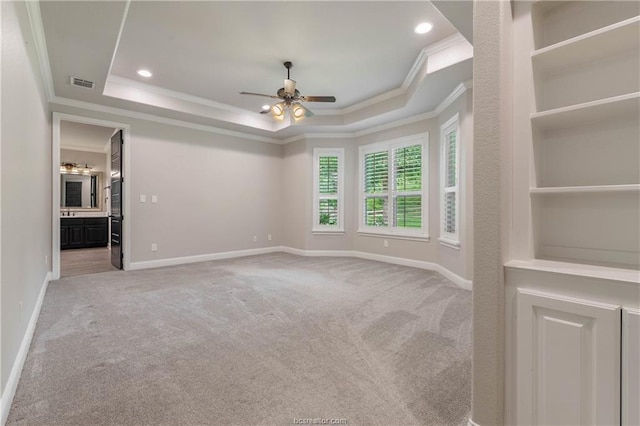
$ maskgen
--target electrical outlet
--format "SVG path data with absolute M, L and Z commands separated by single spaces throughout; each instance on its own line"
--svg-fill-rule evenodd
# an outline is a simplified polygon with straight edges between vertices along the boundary
M 151 246 L 151 251 L 155 252 L 156 250 L 157 252 L 157 243 L 152 243 Z
M 140 194 L 140 203 L 145 203 L 146 201 L 146 195 L 144 194 Z
M 388 240 L 385 239 L 383 242 L 383 245 L 385 248 L 389 246 Z
M 272 234 L 268 234 L 267 238 L 269 242 L 270 241 L 272 240 Z
M 253 241 L 256 242 L 258 241 L 258 239 L 256 235 L 253 236 Z
M 158 201 L 158 196 L 156 195 L 152 195 L 151 198 L 151 202 L 153 203 L 157 203 Z

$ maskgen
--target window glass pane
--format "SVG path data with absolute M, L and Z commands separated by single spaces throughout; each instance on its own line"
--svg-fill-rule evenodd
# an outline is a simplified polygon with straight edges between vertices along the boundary
M 395 198 L 394 214 L 395 220 L 395 226 L 407 228 L 420 228 L 422 224 L 422 203 L 421 205 L 422 197 L 420 196 L 400 196 Z
M 336 194 L 338 191 L 338 156 L 321 156 L 319 159 L 319 194 Z
M 444 230 L 448 233 L 456 233 L 456 207 L 455 192 L 446 192 L 445 195 Z
M 338 221 L 338 200 L 332 199 L 324 199 L 319 201 L 319 225 L 337 225 Z
M 388 197 L 377 197 L 375 198 L 365 198 L 365 224 L 368 226 L 388 226 Z
M 446 187 L 452 187 L 456 185 L 456 165 L 457 161 L 456 154 L 456 147 L 457 139 L 456 131 L 452 131 L 446 135 L 445 139 L 445 143 L 446 169 Z
M 394 177 L 395 189 L 398 191 L 420 191 L 422 183 L 422 145 L 411 146 L 393 149 L 394 167 Z
M 388 191 L 388 154 L 387 150 L 382 152 L 370 153 L 365 155 L 364 164 L 364 189 L 365 193 L 383 193 Z

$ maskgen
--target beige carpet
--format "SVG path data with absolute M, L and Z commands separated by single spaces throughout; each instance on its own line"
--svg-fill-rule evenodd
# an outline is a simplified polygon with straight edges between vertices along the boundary
M 455 286 L 436 273 L 365 260 L 341 258 L 303 258 L 283 253 L 131 272 L 118 271 L 51 281 L 9 417 L 8 425 L 101 425 L 292 424 L 300 419 L 344 419 L 351 425 L 466 424 L 470 409 L 471 293 Z

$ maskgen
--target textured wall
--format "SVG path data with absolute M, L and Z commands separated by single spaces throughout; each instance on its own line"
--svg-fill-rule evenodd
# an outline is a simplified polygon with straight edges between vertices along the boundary
M 45 255 L 50 265 L 51 253 L 51 141 L 50 116 L 30 34 L 28 21 L 24 4 L 17 2 L 1 2 L 2 14 L 2 38 L 1 57 L 2 69 L 1 166 L 0 170 L 1 194 L 1 274 L 0 283 L 1 305 L 1 384 L 4 395 L 5 387 L 49 267 L 45 262 Z
M 473 355 L 473 397 L 472 420 L 479 425 L 498 425 L 504 423 L 504 264 L 509 255 L 509 211 L 511 121 L 510 99 L 511 95 L 511 16 L 510 3 L 506 1 L 475 1 L 474 6 L 474 106 L 474 246 L 482 249 L 475 250 L 474 259 L 473 323 L 474 332 Z

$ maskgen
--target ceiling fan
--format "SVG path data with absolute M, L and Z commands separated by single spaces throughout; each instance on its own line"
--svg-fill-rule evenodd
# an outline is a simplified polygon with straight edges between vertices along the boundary
M 292 117 L 296 121 L 300 121 L 306 117 L 310 117 L 314 115 L 309 109 L 302 105 L 302 102 L 336 102 L 335 96 L 302 96 L 296 88 L 296 81 L 290 79 L 290 70 L 294 64 L 289 61 L 282 63 L 287 70 L 287 77 L 284 81 L 284 86 L 277 91 L 277 95 L 271 95 L 249 92 L 240 92 L 240 94 L 259 96 L 266 97 L 279 100 L 280 101 L 272 105 L 265 105 L 260 113 L 264 114 L 271 113 L 273 117 L 279 120 L 283 120 L 286 108 L 290 108 Z

